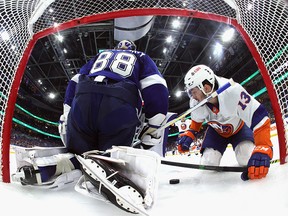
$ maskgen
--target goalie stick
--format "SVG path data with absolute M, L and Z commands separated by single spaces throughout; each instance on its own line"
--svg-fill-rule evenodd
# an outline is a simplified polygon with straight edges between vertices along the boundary
M 195 110 L 202 106 L 208 102 L 212 99 L 216 97 L 224 91 L 235 84 L 235 83 L 232 78 L 231 78 L 228 83 L 227 83 L 214 92 L 209 96 L 200 102 L 196 105 L 188 109 L 188 110 L 181 114 L 176 118 L 170 121 L 163 125 L 152 133 L 156 134 L 160 131 L 168 127 L 184 117 Z

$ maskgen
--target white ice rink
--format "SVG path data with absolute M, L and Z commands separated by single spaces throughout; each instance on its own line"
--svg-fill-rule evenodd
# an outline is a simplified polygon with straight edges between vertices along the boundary
M 182 168 L 174 167 L 165 165 L 161 165 L 160 176 L 160 181 L 157 201 L 154 206 L 149 212 L 151 216 L 158 216 L 162 215 L 169 216 L 198 216 L 202 215 L 213 216 L 247 216 L 269 216 L 277 214 L 288 215 L 288 164 L 282 165 L 278 163 L 271 165 L 270 172 L 266 178 L 261 180 L 247 181 L 242 181 L 238 172 L 229 173 Z M 133 214 L 127 213 L 110 204 L 99 201 L 76 192 L 72 186 L 57 191 L 49 190 L 37 189 L 21 185 L 17 183 L 0 183 L 0 205 L 1 215 L 12 215 L 29 216 L 34 215 L 47 216 L 60 215 L 71 216 L 128 216 Z M 232 149 L 228 148 L 224 155 L 221 165 L 230 166 L 236 165 Z M 189 157 L 185 156 L 170 156 L 166 159 L 177 160 L 189 160 L 194 162 L 198 160 L 198 156 L 193 155 Z M 15 172 L 15 165 L 14 154 L 11 154 L 11 173 Z M 181 183 L 173 185 L 169 184 L 170 178 L 179 178 Z M 278 150 L 275 148 L 274 159 L 279 158 Z

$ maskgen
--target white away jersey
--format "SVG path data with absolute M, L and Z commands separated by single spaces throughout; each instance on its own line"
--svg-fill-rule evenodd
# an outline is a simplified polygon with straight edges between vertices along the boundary
M 257 100 L 252 97 L 240 84 L 237 83 L 218 95 L 219 108 L 212 111 L 210 107 L 206 104 L 191 113 L 191 119 L 197 122 L 206 122 L 212 127 L 221 135 L 225 137 L 228 137 L 234 134 L 243 124 L 243 120 L 252 130 L 261 126 L 264 118 L 268 118 L 266 111 L 260 104 Z M 216 76 L 216 80 L 218 81 L 220 87 L 227 83 L 228 79 Z M 194 106 L 198 103 L 195 99 L 190 99 L 190 107 Z M 257 115 L 253 114 L 257 113 Z

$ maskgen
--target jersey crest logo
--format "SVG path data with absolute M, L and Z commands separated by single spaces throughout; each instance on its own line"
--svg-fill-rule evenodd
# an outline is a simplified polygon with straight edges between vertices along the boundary
M 207 123 L 220 135 L 224 137 L 231 137 L 229 136 L 233 135 L 234 128 L 232 124 L 220 124 L 219 122 L 211 121 Z
M 184 123 L 183 122 L 180 126 L 182 130 L 186 130 L 187 129 L 187 125 Z

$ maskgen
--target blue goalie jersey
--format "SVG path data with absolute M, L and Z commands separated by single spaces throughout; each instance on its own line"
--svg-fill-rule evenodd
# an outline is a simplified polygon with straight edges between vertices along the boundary
M 159 113 L 166 115 L 168 108 L 168 91 L 166 82 L 158 70 L 157 66 L 149 56 L 142 52 L 130 50 L 105 50 L 93 58 L 81 68 L 79 73 L 72 78 L 68 85 L 66 92 L 64 104 L 71 105 L 75 92 L 75 87 L 78 82 L 79 75 L 84 74 L 90 77 L 95 77 L 100 75 L 115 81 L 120 81 L 124 79 L 132 81 L 139 88 L 139 101 L 144 101 L 144 110 L 146 118 L 150 118 Z

